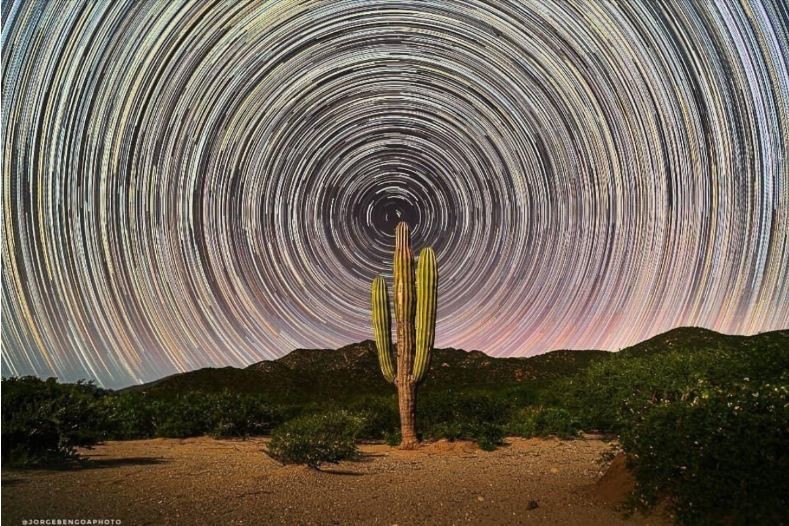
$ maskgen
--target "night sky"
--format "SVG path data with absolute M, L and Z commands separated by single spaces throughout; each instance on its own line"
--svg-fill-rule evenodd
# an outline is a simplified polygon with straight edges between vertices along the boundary
M 370 281 L 379 273 L 391 275 L 394 226 L 400 219 L 411 223 L 414 248 L 435 247 L 440 273 L 437 345 L 483 350 L 497 356 L 530 355 L 558 348 L 620 348 L 677 326 L 696 325 L 739 335 L 789 327 L 789 65 L 789 11 L 784 1 L 445 1 L 216 2 L 142 1 L 81 2 L 69 1 L 2 3 L 3 117 L 2 374 L 90 378 L 112 388 L 206 366 L 244 365 L 301 347 L 331 348 L 370 337 Z

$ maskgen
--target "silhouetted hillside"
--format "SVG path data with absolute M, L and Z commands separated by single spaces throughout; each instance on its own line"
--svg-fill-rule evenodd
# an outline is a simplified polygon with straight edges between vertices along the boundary
M 772 349 L 785 348 L 789 345 L 789 330 L 773 331 L 750 336 L 732 335 L 721 334 L 708 329 L 696 327 L 680 327 L 655 336 L 638 344 L 621 350 L 620 353 L 629 356 L 638 356 L 681 349 L 685 350 L 704 349 L 739 350 L 759 349 L 763 351 Z
M 298 349 L 278 359 L 258 362 L 245 368 L 207 368 L 171 376 L 146 384 L 130 387 L 128 391 L 142 391 L 164 396 L 189 391 L 219 392 L 224 390 L 268 395 L 273 400 L 297 402 L 323 401 L 328 399 L 345 400 L 367 395 L 393 395 L 393 388 L 380 374 L 374 342 L 367 340 L 334 350 L 318 349 Z M 536 385 L 577 373 L 596 361 L 606 359 L 615 353 L 597 350 L 561 350 L 526 358 L 495 358 L 481 352 L 447 348 L 434 350 L 428 377 L 421 389 L 425 392 L 449 390 L 499 389 L 527 384 Z M 778 331 L 752 336 L 731 336 L 700 328 L 684 327 L 672 330 L 620 351 L 624 356 L 640 356 L 677 349 L 691 350 L 705 348 L 737 349 L 747 350 L 758 346 L 762 350 L 789 345 L 789 331 Z
M 220 368 L 207 368 L 171 376 L 146 384 L 130 387 L 127 391 L 143 391 L 155 394 L 165 395 L 188 391 L 218 392 L 227 389 L 237 392 L 267 394 L 273 399 L 300 402 L 325 399 L 345 399 L 365 395 L 385 395 L 394 393 L 393 387 L 385 381 L 380 373 L 374 342 L 367 340 L 334 350 L 316 349 L 298 349 L 278 359 L 259 362 L 242 369 L 230 367 Z M 497 389 L 530 381 L 546 381 L 579 371 L 594 361 L 609 356 L 607 351 L 556 351 L 530 358 L 494 358 L 482 352 L 449 348 L 434 350 L 427 379 L 423 386 L 424 391 L 452 389 Z

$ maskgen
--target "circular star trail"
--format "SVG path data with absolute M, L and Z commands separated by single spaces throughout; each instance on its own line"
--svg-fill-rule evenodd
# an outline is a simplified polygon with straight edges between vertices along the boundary
M 233 2 L 20 2 L 3 13 L 3 373 L 95 379 L 111 387 L 205 366 L 241 365 L 283 354 L 295 347 L 330 347 L 370 337 L 369 286 L 375 274 L 391 275 L 394 226 L 403 219 L 412 225 L 414 248 L 435 247 L 440 271 L 437 343 L 503 355 L 529 355 L 557 348 L 618 348 L 679 325 L 699 325 L 734 334 L 789 327 L 789 254 L 787 162 L 789 135 L 788 12 L 784 2 L 375 1 Z

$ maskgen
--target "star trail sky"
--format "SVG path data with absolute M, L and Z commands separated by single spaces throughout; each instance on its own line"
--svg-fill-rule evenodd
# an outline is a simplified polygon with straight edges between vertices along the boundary
M 785 1 L 771 1 L 377 1 L 30 1 L 3 4 L 3 229 L 2 320 L 3 374 L 92 378 L 114 387 L 205 366 L 241 365 L 284 354 L 294 347 L 331 347 L 371 337 L 368 288 L 376 273 L 391 274 L 394 225 L 401 219 L 412 224 L 414 247 L 434 246 L 441 274 L 436 345 L 480 349 L 495 355 L 529 355 L 557 348 L 618 348 L 679 325 L 696 325 L 744 335 L 789 326 L 789 187 L 787 176 L 789 137 L 788 11 Z

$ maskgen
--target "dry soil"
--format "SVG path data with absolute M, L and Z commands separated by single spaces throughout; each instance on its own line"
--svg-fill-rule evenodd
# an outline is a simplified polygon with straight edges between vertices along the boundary
M 439 442 L 425 445 L 415 451 L 403 451 L 383 445 L 362 445 L 362 458 L 315 470 L 300 466 L 282 466 L 263 453 L 266 439 L 224 440 L 196 438 L 109 442 L 83 453 L 89 459 L 82 467 L 56 470 L 2 470 L 2 524 L 23 524 L 23 520 L 50 519 L 117 519 L 124 525 L 169 524 L 200 525 L 225 524 L 416 525 L 489 524 L 615 525 L 619 524 L 666 525 L 671 523 L 665 515 L 627 517 L 616 509 L 633 483 L 620 460 L 603 476 L 608 466 L 599 464 L 600 456 L 612 446 L 600 440 L 509 439 L 506 446 L 488 453 L 467 442 Z

